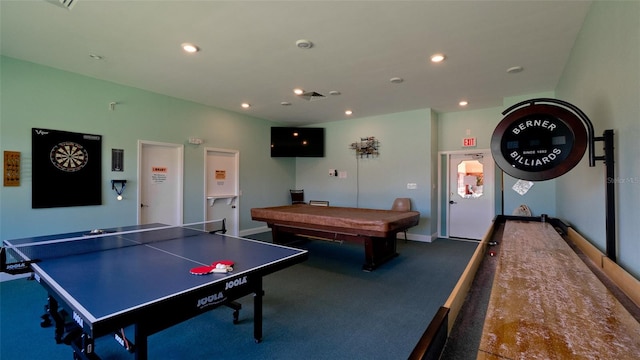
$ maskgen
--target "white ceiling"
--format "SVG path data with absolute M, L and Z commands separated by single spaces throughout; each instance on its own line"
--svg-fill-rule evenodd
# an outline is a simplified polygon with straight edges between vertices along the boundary
M 167 95 L 279 122 L 300 125 L 347 119 L 344 110 L 353 109 L 353 118 L 427 108 L 440 112 L 459 111 L 458 101 L 469 100 L 468 109 L 502 106 L 503 97 L 550 91 L 555 88 L 590 5 L 587 1 L 295 1 L 166 1 L 154 0 L 118 1 L 77 0 L 70 10 L 58 4 L 59 0 L 0 1 L 0 50 L 3 55 Z M 322 100 L 309 101 L 295 96 L 291 90 L 296 87 L 326 95 Z M 184 42 L 196 43 L 202 50 L 196 54 L 184 54 L 179 45 Z M 431 65 L 428 57 L 439 52 L 446 54 L 446 62 Z M 298 39 L 309 39 L 315 46 L 304 50 L 295 46 Z M 508 75 L 506 69 L 521 65 L 525 71 Z M 404 82 L 397 84 L 389 82 L 392 77 L 404 78 Z M 247 111 L 239 107 L 243 101 L 253 105 Z M 102 55 L 102 60 L 91 60 L 90 54 Z M 339 91 L 341 95 L 329 95 L 329 91 Z

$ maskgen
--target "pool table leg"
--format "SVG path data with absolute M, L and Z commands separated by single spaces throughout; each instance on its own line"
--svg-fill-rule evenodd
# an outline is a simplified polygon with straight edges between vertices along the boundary
M 279 227 L 273 226 L 272 227 L 272 242 L 276 244 L 280 244 L 285 245 L 290 244 L 298 240 L 295 235 L 295 234 L 288 232 L 282 231 L 281 232 Z
M 396 233 L 385 238 L 375 237 L 368 237 L 364 239 L 365 253 L 365 262 L 361 268 L 365 271 L 372 271 L 379 266 L 393 258 L 398 256 L 396 249 Z

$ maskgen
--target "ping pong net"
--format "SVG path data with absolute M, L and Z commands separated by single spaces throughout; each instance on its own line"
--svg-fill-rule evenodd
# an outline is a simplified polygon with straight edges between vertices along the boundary
M 113 230 L 94 230 L 83 233 L 75 233 L 70 236 L 62 235 L 46 236 L 28 239 L 10 240 L 5 240 L 0 250 L 0 271 L 13 275 L 31 272 L 31 264 L 39 262 L 44 260 L 88 253 L 142 245 L 178 239 L 184 239 L 208 233 L 226 233 L 226 223 L 225 219 L 196 223 L 184 224 L 180 226 L 146 226 L 142 229 L 137 227 L 132 230 L 119 231 Z

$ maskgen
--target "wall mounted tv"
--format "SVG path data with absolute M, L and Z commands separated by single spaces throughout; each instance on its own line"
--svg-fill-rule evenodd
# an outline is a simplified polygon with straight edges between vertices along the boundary
M 271 127 L 271 157 L 324 157 L 324 128 L 298 127 Z

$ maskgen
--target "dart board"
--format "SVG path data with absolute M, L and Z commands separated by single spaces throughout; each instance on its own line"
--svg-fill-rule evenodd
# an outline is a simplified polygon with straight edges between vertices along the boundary
M 102 136 L 98 135 L 38 128 L 32 128 L 32 208 L 42 208 L 99 205 L 102 203 L 102 187 L 101 160 Z
M 71 172 L 79 171 L 87 164 L 89 155 L 86 149 L 81 145 L 74 142 L 68 141 L 66 142 L 62 142 L 54 146 L 51 150 L 50 155 L 50 159 L 53 165 L 58 169 L 62 171 Z

